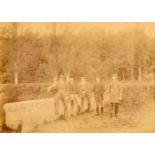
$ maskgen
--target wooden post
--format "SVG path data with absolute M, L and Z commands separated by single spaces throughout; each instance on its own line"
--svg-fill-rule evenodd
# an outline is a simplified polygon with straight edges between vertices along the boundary
M 138 74 L 139 72 L 138 76 L 138 80 L 141 81 L 142 81 L 142 71 L 140 63 L 139 65 L 139 69 L 138 72 L 139 70 Z
M 16 86 L 18 83 L 18 74 L 17 65 L 15 61 L 14 66 L 14 80 Z

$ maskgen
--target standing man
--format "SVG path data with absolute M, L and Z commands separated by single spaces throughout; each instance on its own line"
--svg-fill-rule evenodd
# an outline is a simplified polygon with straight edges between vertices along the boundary
M 68 118 L 68 89 L 67 82 L 66 82 L 63 74 L 62 73 L 59 77 L 59 78 L 58 82 L 55 82 L 54 85 L 48 88 L 49 92 L 51 89 L 56 89 L 57 91 L 57 93 L 55 97 L 55 108 L 56 114 L 59 114 L 59 107 L 60 101 L 61 101 L 64 111 L 64 120 L 67 120 Z
M 101 114 L 102 115 L 104 111 L 103 102 L 103 100 L 104 88 L 102 83 L 100 77 L 96 77 L 96 81 L 93 88 L 93 91 L 96 103 L 96 115 L 100 115 Z
M 71 106 L 70 105 L 71 109 L 71 114 L 74 115 L 75 107 L 78 105 L 77 100 L 77 85 L 74 80 L 73 76 L 70 76 L 69 79 L 68 83 L 69 97 L 69 102 Z
M 113 74 L 112 76 L 112 80 L 109 86 L 109 96 L 111 107 L 111 116 L 114 117 L 118 117 L 119 105 L 122 99 L 122 90 L 120 82 L 118 81 L 117 74 Z
M 81 106 L 79 110 L 81 112 L 83 110 L 84 106 L 84 102 L 86 99 L 87 105 L 87 110 L 85 111 L 90 112 L 91 105 L 90 100 L 89 90 L 89 86 L 85 76 L 83 76 L 82 75 L 81 80 L 79 84 L 79 91 L 81 102 Z

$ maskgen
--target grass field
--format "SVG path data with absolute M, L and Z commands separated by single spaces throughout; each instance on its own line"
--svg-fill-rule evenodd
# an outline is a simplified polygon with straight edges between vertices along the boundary
M 55 132 L 57 133 L 62 132 L 66 132 L 77 133 L 75 132 L 82 133 L 95 133 L 102 132 L 100 133 L 109 132 L 137 132 L 155 132 L 155 104 L 151 102 L 142 106 L 137 109 L 137 107 L 120 106 L 119 117 L 115 119 L 111 118 L 109 114 L 109 107 L 107 106 L 105 110 L 105 114 L 102 116 L 95 116 L 94 112 L 90 113 L 86 113 L 72 117 L 67 121 L 61 120 L 56 121 L 51 123 L 42 125 L 37 128 L 34 132 Z

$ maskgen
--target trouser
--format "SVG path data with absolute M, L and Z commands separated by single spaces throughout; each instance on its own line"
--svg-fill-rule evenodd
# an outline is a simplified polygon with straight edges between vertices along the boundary
M 63 107 L 64 113 L 64 119 L 67 120 L 68 116 L 68 95 L 65 93 L 57 93 L 55 101 L 55 113 L 58 114 L 59 114 L 59 106 L 61 100 L 61 102 Z
M 111 102 L 111 117 L 117 117 L 118 116 L 119 104 L 118 102 L 113 102 L 115 103 Z
M 78 104 L 77 103 L 77 99 L 76 94 L 71 94 L 69 95 L 69 99 L 71 110 L 71 114 L 73 114 L 75 109 Z
M 81 100 L 81 112 L 84 108 L 84 103 L 85 99 L 87 103 L 87 112 L 90 112 L 91 105 L 90 101 L 90 97 L 88 93 L 84 92 L 82 92 L 80 96 Z
M 102 114 L 103 114 L 104 110 L 103 103 L 103 97 L 99 95 L 95 95 L 96 107 L 96 111 L 97 115 Z

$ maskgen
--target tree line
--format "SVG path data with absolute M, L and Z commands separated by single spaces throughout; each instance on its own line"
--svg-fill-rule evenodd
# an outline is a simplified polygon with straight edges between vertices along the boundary
M 0 33 L 0 79 L 1 83 L 24 83 L 47 82 L 52 82 L 54 77 L 60 73 L 67 74 L 71 74 L 77 79 L 84 74 L 91 80 L 98 75 L 105 79 L 109 78 L 113 72 L 118 74 L 121 80 L 146 80 L 151 78 L 152 74 L 152 63 L 155 58 L 155 39 L 149 37 L 144 28 L 139 23 L 132 30 L 116 33 L 107 33 L 103 30 L 99 31 L 79 32 L 78 34 L 73 33 L 74 27 L 71 23 L 51 23 L 48 34 L 41 35 L 37 32 L 34 32 L 28 29 L 21 33 L 18 30 L 20 23 L 10 23 L 10 25 L 2 29 Z M 57 33 L 58 29 L 61 29 L 61 34 Z

